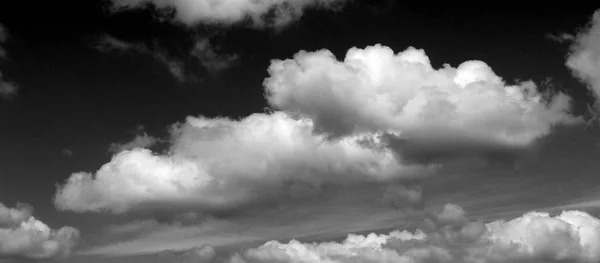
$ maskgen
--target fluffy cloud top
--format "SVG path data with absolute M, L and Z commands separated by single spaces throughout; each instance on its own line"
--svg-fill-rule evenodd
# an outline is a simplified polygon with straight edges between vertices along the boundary
M 73 248 L 79 240 L 79 231 L 71 227 L 63 227 L 57 230 L 50 229 L 47 225 L 32 216 L 32 208 L 24 204 L 20 204 L 15 208 L 9 208 L 0 202 L 0 257 L 21 257 L 38 259 L 53 258 L 62 258 L 68 256 Z
M 310 118 L 314 120 L 316 131 L 336 138 L 356 133 L 380 131 L 395 132 L 408 141 L 400 144 L 400 151 L 412 150 L 447 151 L 457 147 L 461 150 L 496 147 L 520 147 L 528 145 L 534 140 L 549 133 L 552 125 L 577 121 L 568 114 L 570 97 L 560 93 L 554 96 L 540 93 L 533 82 L 524 82 L 517 85 L 507 85 L 483 61 L 466 61 L 456 68 L 446 65 L 440 69 L 434 69 L 424 51 L 412 47 L 396 54 L 388 47 L 377 45 L 363 49 L 351 48 L 343 61 L 338 61 L 332 53 L 327 50 L 297 53 L 293 59 L 273 60 L 269 69 L 270 77 L 265 80 L 266 96 L 269 103 L 276 108 Z
M 284 181 L 308 182 L 310 187 L 318 189 L 329 182 L 350 182 L 358 180 L 380 180 L 407 174 L 412 168 L 401 165 L 390 150 L 383 148 L 381 144 L 366 146 L 362 142 L 367 139 L 377 140 L 375 135 L 353 137 L 337 141 L 329 141 L 312 133 L 313 123 L 306 119 L 294 119 L 282 112 L 266 114 L 254 114 L 238 121 L 224 118 L 188 117 L 185 123 L 173 126 L 172 133 L 172 147 L 167 155 L 155 155 L 150 150 L 138 148 L 118 153 L 95 174 L 85 173 L 74 173 L 56 193 L 55 202 L 58 208 L 76 211 L 95 211 L 106 210 L 118 213 L 133 210 L 137 207 L 154 206 L 161 204 L 178 204 L 203 209 L 237 206 L 278 194 Z
M 306 8 L 312 8 L 335 9 L 348 0 L 223 0 L 219 1 L 209 0 L 112 0 L 115 8 L 120 9 L 137 8 L 142 7 L 147 4 L 153 4 L 159 8 L 173 8 L 176 12 L 176 18 L 183 23 L 191 25 L 199 23 L 222 24 L 228 25 L 248 20 L 256 27 L 282 27 L 300 18 Z
M 479 221 L 469 221 L 465 216 L 464 211 L 460 206 L 449 204 L 429 218 L 432 223 L 423 230 L 417 230 L 413 233 L 406 231 L 394 231 L 387 235 L 370 234 L 366 236 L 350 234 L 343 242 L 303 243 L 293 240 L 288 243 L 281 243 L 277 241 L 270 241 L 257 248 L 247 250 L 243 254 L 232 257 L 231 262 L 246 262 L 250 263 L 267 262 L 316 262 L 412 262 L 516 262 L 598 262 L 600 258 L 600 220 L 584 212 L 576 211 L 565 211 L 557 216 L 552 216 L 547 213 L 531 212 L 509 221 L 496 221 L 485 224 Z
M 566 64 L 572 71 L 574 75 L 584 81 L 597 98 L 600 99 L 600 10 L 595 12 L 589 25 L 577 35 L 571 48 L 572 52 L 568 57 Z

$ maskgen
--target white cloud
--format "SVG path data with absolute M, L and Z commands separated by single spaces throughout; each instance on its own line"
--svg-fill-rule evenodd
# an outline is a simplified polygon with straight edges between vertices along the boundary
M 143 7 L 150 3 L 159 8 L 174 8 L 177 20 L 189 25 L 193 25 L 198 23 L 230 25 L 248 20 L 256 27 L 271 27 L 280 28 L 300 18 L 306 8 L 336 9 L 349 0 L 225 0 L 221 1 L 205 0 L 112 0 L 115 10 Z
M 82 212 L 106 210 L 119 213 L 131 210 L 167 205 L 174 208 L 178 205 L 193 209 L 214 209 L 231 208 L 280 195 L 284 181 L 305 181 L 317 190 L 329 182 L 340 183 L 351 183 L 355 181 L 376 181 L 406 175 L 423 168 L 402 165 L 390 150 L 383 148 L 376 135 L 355 136 L 336 141 L 328 141 L 323 136 L 314 135 L 312 121 L 305 119 L 294 119 L 282 111 L 266 114 L 254 114 L 238 121 L 224 118 L 188 117 L 184 123 L 173 126 L 170 152 L 166 155 L 157 155 L 146 149 L 138 148 L 118 153 L 96 173 L 75 173 L 56 191 L 55 202 L 58 208 Z M 364 146 L 364 139 L 372 139 L 377 145 Z
M 9 208 L 0 202 L 0 257 L 20 257 L 40 259 L 49 258 L 63 258 L 68 256 L 73 248 L 79 240 L 79 231 L 74 228 L 66 226 L 56 230 L 51 229 L 45 224 L 32 216 L 32 208 L 24 204 L 20 204 L 15 208 Z
M 109 147 L 109 152 L 116 153 L 127 150 L 131 150 L 137 148 L 147 148 L 152 146 L 156 144 L 160 140 L 155 137 L 151 136 L 144 132 L 145 133 L 137 134 L 134 139 L 128 142 L 122 143 L 111 143 Z
M 578 122 L 569 113 L 569 97 L 563 94 L 553 96 L 541 94 L 531 82 L 508 87 L 483 61 L 468 61 L 455 68 L 448 66 L 438 70 L 433 69 L 423 51 L 410 48 L 396 55 L 389 48 L 377 45 L 363 49 L 352 48 L 343 62 L 337 61 L 331 53 L 325 50 L 312 53 L 300 52 L 291 60 L 273 61 L 269 69 L 270 77 L 265 80 L 266 97 L 271 105 L 282 110 L 264 114 L 253 114 L 239 120 L 223 118 L 188 117 L 184 123 L 172 125 L 169 153 L 156 155 L 147 149 L 137 148 L 121 151 L 95 173 L 75 173 L 56 191 L 55 204 L 60 209 L 80 212 L 93 211 L 128 212 L 134 210 L 177 210 L 181 212 L 205 212 L 236 209 L 284 198 L 301 199 L 318 193 L 332 183 L 336 185 L 370 181 L 381 182 L 437 169 L 441 166 L 433 157 L 459 157 L 463 154 L 478 154 L 513 148 L 527 147 L 532 141 L 549 133 L 553 125 Z M 412 206 L 420 206 L 419 191 L 414 189 L 396 197 L 408 199 Z
M 440 69 L 434 69 L 424 51 L 412 47 L 396 54 L 388 47 L 376 45 L 361 49 L 351 47 L 343 61 L 338 61 L 332 53 L 327 50 L 312 52 L 299 51 L 292 59 L 273 60 L 269 68 L 270 77 L 265 80 L 266 97 L 270 105 L 278 109 L 313 119 L 317 132 L 336 138 L 357 133 L 384 131 L 400 134 L 395 147 L 405 159 L 413 158 L 422 159 L 437 155 L 455 155 L 463 153 L 481 152 L 485 150 L 526 147 L 534 140 L 548 134 L 553 125 L 580 121 L 569 114 L 570 99 L 567 95 L 560 93 L 553 96 L 539 92 L 535 84 L 530 81 L 508 86 L 485 62 L 472 60 L 464 62 L 456 68 L 446 65 Z
M 455 205 L 447 204 L 441 211 L 433 214 L 429 220 L 433 222 L 424 230 L 417 230 L 413 233 L 406 231 L 394 231 L 387 235 L 370 234 L 366 236 L 350 234 L 343 242 L 303 243 L 293 240 L 288 243 L 281 243 L 277 241 L 270 241 L 257 248 L 250 249 L 241 254 L 233 256 L 231 262 L 246 262 L 250 263 L 265 262 L 300 262 L 304 263 L 315 262 L 335 263 L 340 262 L 462 262 L 482 263 L 489 262 L 598 262 L 600 258 L 600 220 L 582 211 L 563 211 L 560 215 L 552 216 L 546 213 L 530 212 L 509 221 L 500 220 L 485 224 L 479 221 L 468 221 L 461 207 Z
M 600 10 L 595 12 L 588 26 L 577 35 L 571 47 L 571 52 L 568 57 L 566 64 L 572 71 L 574 75 L 587 84 L 590 89 L 599 100 L 600 98 Z

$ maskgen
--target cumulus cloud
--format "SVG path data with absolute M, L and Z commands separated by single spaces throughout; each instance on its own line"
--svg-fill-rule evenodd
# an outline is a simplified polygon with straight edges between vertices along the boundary
M 433 69 L 424 51 L 411 48 L 397 54 L 387 47 L 377 45 L 363 49 L 351 48 L 343 62 L 337 61 L 329 51 L 299 52 L 293 59 L 273 61 L 269 69 L 270 77 L 265 80 L 266 98 L 278 111 L 254 114 L 238 120 L 226 118 L 189 117 L 171 127 L 168 153 L 157 154 L 148 149 L 139 147 L 121 151 L 95 173 L 75 173 L 58 188 L 54 199 L 56 207 L 63 210 L 123 213 L 140 210 L 181 210 L 185 212 L 222 211 L 283 200 L 306 198 L 328 190 L 330 185 L 345 185 L 368 182 L 386 183 L 390 180 L 434 172 L 441 167 L 439 159 L 482 154 L 491 154 L 525 148 L 536 139 L 548 134 L 553 125 L 576 123 L 578 119 L 569 114 L 569 97 L 563 94 L 542 94 L 531 81 L 508 86 L 482 61 L 467 61 L 455 69 L 448 65 L 440 69 Z M 419 188 L 393 189 L 387 194 L 396 205 L 422 206 Z
M 63 258 L 69 256 L 73 248 L 77 243 L 79 239 L 79 231 L 74 228 L 66 226 L 57 230 L 53 230 L 41 221 L 35 219 L 32 215 L 33 211 L 31 207 L 25 204 L 19 204 L 14 208 L 9 208 L 0 202 L 0 257 L 20 257 L 36 259 L 59 258 Z
M 5 99 L 15 95 L 18 91 L 19 87 L 15 82 L 4 79 L 2 72 L 0 72 L 0 97 L 5 98 Z M 8 38 L 8 34 L 7 31 L 1 23 L 0 26 L 0 44 L 4 43 Z M 3 49 L 1 45 L 0 48 L 0 60 L 5 59 L 7 55 L 5 49 Z
M 343 242 L 303 243 L 295 240 L 285 243 L 270 241 L 257 248 L 249 249 L 232 257 L 231 262 L 245 262 L 249 263 L 268 262 L 405 262 L 552 262 L 598 262 L 600 258 L 600 220 L 582 211 L 563 211 L 560 215 L 552 216 L 548 213 L 530 212 L 509 221 L 500 220 L 487 223 L 467 219 L 465 212 L 459 205 L 447 204 L 440 211 L 432 213 L 424 229 L 418 229 L 413 232 L 405 231 L 394 231 L 389 234 L 378 234 L 372 233 L 366 236 L 350 234 Z
M 226 0 L 222 1 L 202 0 L 112 0 L 114 10 L 119 10 L 146 7 L 149 3 L 160 9 L 171 9 L 175 11 L 175 18 L 180 22 L 190 25 L 194 25 L 199 23 L 227 25 L 248 21 L 254 26 L 260 28 L 268 27 L 279 28 L 299 19 L 303 14 L 304 10 L 308 8 L 314 8 L 335 10 L 350 0 Z
M 600 98 L 600 10 L 595 12 L 588 26 L 587 26 L 576 35 L 571 48 L 571 52 L 568 57 L 566 64 L 572 71 L 574 75 L 587 84 L 588 87 L 599 100 Z
M 402 165 L 391 151 L 383 147 L 376 135 L 364 135 L 332 141 L 313 133 L 313 123 L 308 119 L 294 119 L 284 112 L 254 114 L 240 120 L 224 118 L 188 117 L 185 122 L 173 126 L 171 132 L 172 145 L 167 155 L 153 154 L 150 150 L 138 148 L 118 153 L 96 173 L 74 173 L 58 190 L 54 200 L 58 208 L 76 211 L 97 211 L 106 210 L 119 213 L 146 206 L 171 205 L 180 205 L 202 209 L 234 207 L 280 194 L 281 186 L 288 180 L 308 182 L 317 189 L 329 182 L 348 183 L 355 181 L 378 181 L 405 175 L 422 168 Z M 370 138 L 376 145 L 366 145 L 361 142 Z
M 508 86 L 485 62 L 473 60 L 464 62 L 455 68 L 447 64 L 439 69 L 434 69 L 424 51 L 410 47 L 402 52 L 396 53 L 388 47 L 376 45 L 363 48 L 351 48 L 343 61 L 338 61 L 330 51 L 298 52 L 292 59 L 273 60 L 268 70 L 270 75 L 264 82 L 268 102 L 274 108 L 312 119 L 317 132 L 336 139 L 352 134 L 384 131 L 395 136 L 388 136 L 394 149 L 405 159 L 420 162 L 427 162 L 437 158 L 486 152 L 509 151 L 514 148 L 526 147 L 535 140 L 549 133 L 553 125 L 579 122 L 569 114 L 570 98 L 561 92 L 554 95 L 540 92 L 535 84 L 530 81 Z

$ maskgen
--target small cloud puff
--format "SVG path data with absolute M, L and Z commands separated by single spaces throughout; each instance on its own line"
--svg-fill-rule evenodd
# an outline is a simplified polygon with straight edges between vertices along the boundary
M 343 242 L 303 243 L 293 240 L 288 243 L 281 243 L 277 241 L 270 241 L 257 248 L 249 249 L 243 253 L 234 255 L 230 262 L 245 262 L 249 263 L 270 262 L 328 262 L 332 263 L 351 262 L 467 262 L 477 263 L 492 262 L 598 262 L 600 258 L 600 220 L 582 211 L 565 211 L 557 216 L 551 216 L 547 213 L 531 212 L 509 221 L 496 221 L 485 224 L 480 221 L 470 221 L 465 217 L 464 210 L 457 205 L 447 204 L 441 211 L 432 215 L 430 221 L 435 222 L 424 230 L 417 230 L 413 233 L 406 231 L 394 231 L 387 235 L 373 233 L 366 236 L 350 234 Z
M 113 9 L 118 10 L 144 7 L 148 4 L 152 4 L 161 9 L 168 8 L 175 10 L 175 18 L 179 21 L 189 25 L 194 25 L 199 23 L 227 25 L 248 21 L 255 27 L 262 28 L 266 27 L 281 28 L 300 18 L 306 8 L 317 8 L 335 10 L 349 0 L 224 0 L 220 1 L 204 0 L 175 0 L 171 1 L 155 0 L 112 0 L 113 5 Z
M 66 226 L 56 230 L 51 229 L 45 224 L 32 216 L 33 209 L 29 206 L 24 204 L 18 204 L 16 208 L 9 208 L 0 202 L 0 258 L 5 257 L 20 257 L 36 259 L 61 258 L 69 256 L 73 248 L 77 243 L 79 239 L 79 231 L 74 228 Z

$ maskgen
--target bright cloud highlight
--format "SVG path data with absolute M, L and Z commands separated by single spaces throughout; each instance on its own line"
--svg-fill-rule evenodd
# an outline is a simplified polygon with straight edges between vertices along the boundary
M 348 0 L 225 0 L 221 1 L 205 0 L 112 0 L 116 10 L 143 7 L 147 4 L 153 4 L 159 8 L 174 8 L 177 20 L 186 24 L 192 25 L 200 23 L 229 25 L 245 21 L 250 21 L 254 27 L 271 27 L 280 28 L 300 18 L 306 8 L 336 9 Z

